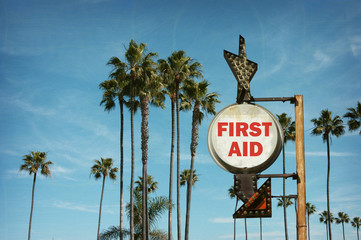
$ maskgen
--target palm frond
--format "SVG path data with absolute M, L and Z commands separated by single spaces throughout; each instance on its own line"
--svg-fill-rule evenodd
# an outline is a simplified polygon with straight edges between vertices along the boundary
M 111 226 L 106 230 L 101 233 L 100 238 L 102 240 L 110 240 L 119 238 L 120 236 L 121 231 L 120 226 Z M 124 230 L 123 228 L 123 236 L 129 236 L 130 234 L 129 230 Z

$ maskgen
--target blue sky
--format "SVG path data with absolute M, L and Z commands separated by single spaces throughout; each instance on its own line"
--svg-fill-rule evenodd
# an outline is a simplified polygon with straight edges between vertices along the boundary
M 119 165 L 119 110 L 107 113 L 99 105 L 102 93 L 97 85 L 106 79 L 111 69 L 105 63 L 114 55 L 124 60 L 125 47 L 131 39 L 146 43 L 150 51 L 158 52 L 160 58 L 167 58 L 173 51 L 182 49 L 202 64 L 205 78 L 211 83 L 210 90 L 219 93 L 221 102 L 217 107 L 217 111 L 236 101 L 236 81 L 223 57 L 223 50 L 238 53 L 238 35 L 242 35 L 246 41 L 247 57 L 258 64 L 258 70 L 251 83 L 253 97 L 287 97 L 299 94 L 304 95 L 307 201 L 314 203 L 319 212 L 326 209 L 326 147 L 321 138 L 310 135 L 311 119 L 319 116 L 320 111 L 327 108 L 337 115 L 343 115 L 348 107 L 354 107 L 361 98 L 361 1 L 322 0 L 310 1 L 159 1 L 68 0 L 60 1 L 30 0 L 2 0 L 0 10 L 0 163 L 0 238 L 8 240 L 24 239 L 27 235 L 31 198 L 32 177 L 18 172 L 22 157 L 30 151 L 45 151 L 52 162 L 53 179 L 38 178 L 36 188 L 32 232 L 33 239 L 94 239 L 96 235 L 101 182 L 88 177 L 94 159 L 111 156 Z M 233 184 L 233 176 L 217 166 L 208 153 L 206 142 L 207 129 L 212 117 L 208 117 L 202 124 L 195 166 L 201 178 L 193 190 L 191 216 L 191 239 L 233 239 L 232 215 L 236 203 L 227 197 L 227 189 Z M 332 139 L 331 154 L 331 212 L 345 211 L 352 217 L 361 216 L 360 204 L 361 196 L 360 174 L 361 138 L 357 133 L 346 133 L 343 137 Z M 150 138 L 148 171 L 159 183 L 158 195 L 167 195 L 168 186 L 170 139 L 170 103 L 165 110 L 150 108 Z M 118 224 L 119 214 L 119 182 L 106 181 L 101 229 Z M 273 200 L 273 219 L 263 219 L 263 239 L 283 239 L 283 212 Z M 189 168 L 190 152 L 191 112 L 181 114 L 181 169 Z M 125 202 L 129 201 L 130 158 L 129 131 L 129 112 L 125 116 Z M 311 216 L 311 238 L 325 240 L 325 229 L 316 214 Z M 260 103 L 275 114 L 285 113 L 294 116 L 293 104 L 278 103 Z M 140 116 L 136 115 L 136 176 L 141 175 L 140 134 Z M 289 142 L 286 147 L 287 172 L 295 172 L 295 145 Z M 259 239 L 259 219 L 249 219 L 249 239 Z M 290 239 L 295 239 L 295 216 L 293 207 L 288 209 Z M 272 180 L 272 195 L 281 195 L 282 180 Z M 280 157 L 265 173 L 282 173 Z M 287 180 L 287 194 L 296 194 L 296 185 L 293 180 Z M 341 226 L 335 224 L 332 231 L 336 239 L 341 239 Z M 355 230 L 347 223 L 346 238 L 355 238 Z M 243 237 L 243 220 L 238 220 L 238 238 Z M 185 215 L 185 189 L 182 189 L 182 220 Z M 166 214 L 157 226 L 166 231 Z

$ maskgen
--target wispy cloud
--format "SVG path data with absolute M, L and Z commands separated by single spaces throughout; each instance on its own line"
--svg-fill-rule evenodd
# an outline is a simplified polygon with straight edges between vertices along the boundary
M 75 179 L 69 176 L 69 174 L 73 172 L 75 170 L 65 168 L 61 166 L 57 165 L 55 166 L 51 166 L 51 170 L 52 176 L 54 176 L 57 178 L 62 178 L 73 181 L 77 181 Z M 29 177 L 29 173 L 24 171 L 20 171 L 17 169 L 10 169 L 6 171 L 5 172 L 4 176 L 5 178 L 6 179 L 21 178 L 25 178 Z M 46 178 L 42 175 L 40 173 L 37 177 L 37 178 L 42 179 Z
M 8 149 L 2 149 L 4 150 L 0 150 L 0 152 L 6 155 L 12 156 L 16 156 L 16 157 L 25 155 L 17 151 Z
M 324 68 L 328 67 L 333 61 L 333 58 L 328 54 L 324 51 L 318 49 L 314 52 L 312 60 L 308 66 L 306 66 L 305 71 L 307 73 L 311 72 Z
M 348 206 L 346 207 L 357 209 L 359 203 L 361 199 L 361 186 L 356 184 L 348 183 L 349 184 L 345 184 L 337 186 L 332 186 L 332 190 L 330 194 L 330 198 L 333 203 L 336 203 L 341 204 L 345 207 Z M 314 198 L 313 199 L 314 202 L 321 202 L 321 203 L 326 201 L 326 197 L 321 194 Z
M 227 235 L 222 235 L 217 238 L 219 239 L 232 239 L 235 237 L 233 235 L 229 234 Z
M 95 213 L 97 212 L 97 206 L 93 205 L 92 206 L 88 205 L 85 205 L 68 202 L 62 201 L 56 201 L 54 204 L 55 207 L 63 209 L 72 210 Z
M 14 105 L 25 111 L 33 113 L 37 115 L 41 115 L 48 116 L 53 115 L 56 113 L 55 111 L 51 109 L 45 108 L 39 106 L 35 106 L 31 104 L 28 102 L 18 99 L 13 99 L 12 102 Z
M 361 54 L 361 35 L 357 35 L 350 38 L 350 46 L 352 54 L 356 57 L 360 56 Z
M 25 178 L 29 176 L 29 174 L 25 172 L 22 172 L 16 169 L 10 169 L 6 171 L 5 170 L 4 178 L 6 179 L 21 178 Z
M 53 205 L 58 208 L 62 209 L 73 210 L 77 211 L 93 213 L 97 213 L 99 208 L 99 205 L 88 205 L 80 204 L 72 202 L 62 201 L 55 201 Z M 117 211 L 114 209 L 118 209 L 119 206 L 111 205 L 103 205 L 103 212 L 104 212 L 108 214 L 117 214 Z
M 268 75 L 272 75 L 272 74 L 276 73 L 282 69 L 287 61 L 287 57 L 286 54 L 282 54 L 281 57 L 281 59 L 275 64 L 277 65 L 274 65 L 268 73 Z
M 57 165 L 51 169 L 51 171 L 53 176 L 63 178 L 67 180 L 73 181 L 77 181 L 76 179 L 69 176 L 69 174 L 75 171 L 72 169 L 65 168 L 61 166 Z
M 272 239 L 282 239 L 284 235 L 284 232 L 278 231 L 275 231 L 271 232 L 264 232 L 263 231 L 262 236 L 265 237 Z M 217 238 L 219 239 L 234 239 L 234 236 L 230 234 L 226 234 L 228 235 L 222 235 Z M 248 237 L 252 237 L 256 238 L 259 237 L 259 233 L 250 233 L 249 232 Z
M 234 220 L 230 217 L 218 217 L 220 218 L 216 218 L 210 219 L 210 222 L 215 223 L 232 223 Z
M 75 170 L 65 168 L 60 166 L 55 166 L 52 168 L 52 172 L 58 174 L 67 174 L 72 172 Z
M 332 157 L 349 157 L 356 156 L 358 155 L 352 152 L 332 152 L 330 153 Z M 325 157 L 327 156 L 327 152 L 307 152 L 306 150 L 305 155 L 308 156 L 321 156 Z M 285 153 L 292 155 L 296 155 L 296 152 L 292 151 L 290 151 Z

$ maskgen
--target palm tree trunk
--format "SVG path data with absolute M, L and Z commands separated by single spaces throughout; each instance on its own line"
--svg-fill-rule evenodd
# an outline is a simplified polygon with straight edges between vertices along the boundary
M 149 131 L 148 127 L 149 107 L 147 99 L 143 98 L 145 99 L 141 99 L 141 112 L 142 116 L 141 129 L 141 147 L 142 153 L 143 175 L 142 173 L 143 181 L 143 189 L 142 193 L 143 197 L 142 202 L 143 200 L 143 213 L 142 211 L 143 217 L 143 240 L 148 240 L 149 238 L 148 220 L 147 197 L 147 171 L 148 149 Z
M 148 197 L 148 187 L 146 187 L 146 203 L 145 201 L 146 207 L 146 211 L 147 209 L 146 214 L 146 239 L 149 240 L 150 238 L 150 231 L 149 214 Z M 148 181 L 147 168 L 147 164 L 145 164 L 145 186 L 148 186 Z
M 105 176 L 103 176 L 103 181 L 102 186 L 101 197 L 100 201 L 99 214 L 98 227 L 97 236 L 97 240 L 99 240 L 100 227 L 101 219 L 102 204 L 103 198 L 104 189 L 105 181 Z
M 169 204 L 168 221 L 168 240 L 172 240 L 172 205 L 173 185 L 173 166 L 174 152 L 174 148 L 175 124 L 175 107 L 174 100 L 175 99 L 171 98 L 171 117 L 172 121 L 171 132 L 171 144 L 170 163 L 170 167 L 169 186 L 169 200 L 170 206 Z
M 327 171 L 327 208 L 328 216 L 327 214 L 328 226 L 329 240 L 332 240 L 331 224 L 330 213 L 329 189 L 330 175 L 330 156 L 329 135 L 327 135 L 327 156 L 328 160 Z
M 36 176 L 37 173 L 35 171 L 34 176 L 33 182 L 32 193 L 32 198 L 31 207 L 30 216 L 29 225 L 28 236 L 28 240 L 30 240 L 31 233 L 32 217 L 33 211 L 34 195 L 35 190 Z
M 285 240 L 288 240 L 288 232 L 287 223 L 286 204 L 285 198 L 283 198 L 283 203 L 284 219 L 285 235 Z M 284 143 L 282 147 L 283 155 L 283 174 L 285 174 L 285 150 Z M 285 186 L 285 178 L 283 178 L 283 195 L 284 197 L 286 193 Z
M 177 230 L 178 240 L 181 240 L 181 223 L 180 194 L 180 127 L 179 100 L 179 82 L 180 81 L 176 80 L 176 107 L 177 135 Z
M 357 239 L 359 240 L 359 227 L 357 227 Z
M 262 240 L 262 218 L 260 218 L 260 240 Z
M 236 240 L 236 219 L 234 219 L 234 240 Z M 236 199 L 235 212 L 237 211 L 238 203 L 238 198 L 236 195 Z
M 299 240 L 299 233 L 298 235 L 299 230 L 298 217 L 297 218 L 298 214 L 298 211 L 297 206 L 298 206 L 297 202 L 297 198 L 295 198 L 294 206 L 295 208 L 296 224 L 296 232 L 297 240 Z
M 134 240 L 134 163 L 135 165 L 134 156 L 134 97 L 131 97 L 131 143 L 131 174 L 130 193 L 130 239 L 133 240 Z
M 198 144 L 199 136 L 199 116 L 200 108 L 199 104 L 195 104 L 193 112 L 192 127 L 192 137 L 190 149 L 191 149 L 191 160 L 190 173 L 189 180 L 187 183 L 187 198 L 186 213 L 185 234 L 185 240 L 189 240 L 189 225 L 190 217 L 191 199 L 191 195 L 193 183 L 193 178 L 194 164 L 196 152 Z
M 248 239 L 247 226 L 247 218 L 244 218 L 245 222 L 245 239 L 247 240 Z
M 119 98 L 120 114 L 120 232 L 119 237 L 120 235 L 120 240 L 123 240 L 123 181 L 124 161 L 123 148 L 123 144 L 124 124 L 123 103 Z
M 345 240 L 345 235 L 344 226 L 344 222 L 342 222 L 343 236 L 343 240 Z
M 328 228 L 328 223 L 326 221 L 326 232 L 327 240 L 329 240 L 329 236 L 328 231 L 329 233 Z
M 144 240 L 148 240 L 147 233 L 148 224 L 147 223 L 147 202 L 146 204 L 147 198 L 147 184 L 145 179 L 147 178 L 147 165 L 146 163 L 144 164 L 143 162 L 142 171 L 142 239 Z
M 307 220 L 308 224 L 307 222 L 308 236 L 308 240 L 310 240 L 310 229 L 309 216 L 309 212 L 307 215 Z

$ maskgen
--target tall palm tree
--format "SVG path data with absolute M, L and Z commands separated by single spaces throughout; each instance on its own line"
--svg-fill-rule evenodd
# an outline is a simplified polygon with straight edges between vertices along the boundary
M 283 173 L 284 175 L 286 171 L 285 162 L 285 145 L 288 140 L 295 141 L 295 122 L 285 113 L 280 114 L 282 115 L 277 115 L 278 120 L 282 128 L 284 136 L 284 143 L 282 147 L 283 157 Z M 285 204 L 286 202 L 284 201 L 283 209 L 284 211 L 284 219 L 285 235 L 285 239 L 288 240 L 287 218 L 286 212 L 286 208 L 287 208 Z M 287 179 L 283 178 L 283 196 L 287 195 L 286 194 L 286 188 L 285 184 L 286 180 Z
M 145 215 L 143 219 L 146 230 L 147 231 L 143 231 L 144 237 L 145 240 L 149 239 L 149 229 L 147 213 L 147 195 L 145 189 L 147 185 L 147 173 L 148 151 L 149 129 L 149 125 L 148 121 L 149 115 L 149 104 L 150 104 L 164 108 L 164 95 L 162 91 L 163 87 L 160 77 L 156 73 L 157 64 L 152 59 L 157 53 L 150 52 L 145 55 L 140 64 L 140 76 L 137 80 L 137 92 L 139 99 L 140 103 L 141 115 L 141 140 L 142 160 L 143 172 L 142 170 L 143 188 L 143 214 Z
M 100 160 L 94 160 L 95 164 L 91 167 L 91 173 L 89 174 L 93 175 L 96 180 L 102 177 L 103 178 L 102 185 L 101 195 L 99 211 L 98 229 L 97 234 L 97 240 L 99 240 L 101 217 L 102 206 L 103 196 L 104 190 L 105 180 L 108 176 L 111 180 L 115 181 L 117 176 L 116 177 L 116 172 L 118 172 L 118 168 L 117 167 L 113 167 L 113 159 L 109 158 L 102 158 L 101 156 Z
M 51 176 L 51 172 L 49 167 L 53 164 L 51 161 L 46 161 L 47 155 L 45 152 L 35 152 L 31 151 L 30 154 L 24 155 L 23 158 L 24 164 L 21 165 L 19 171 L 25 171 L 29 173 L 29 175 L 30 175 L 34 174 L 32 190 L 32 197 L 30 215 L 29 225 L 28 236 L 28 240 L 30 240 L 31 234 L 32 216 L 33 212 L 34 198 L 35 186 L 38 169 L 40 169 L 40 174 L 46 176 Z
M 359 230 L 361 223 L 361 218 L 359 217 L 354 217 L 352 221 L 351 222 L 352 226 L 356 228 L 357 232 L 357 240 L 359 240 Z
M 348 112 L 344 115 L 344 117 L 349 119 L 347 123 L 350 131 L 355 131 L 360 128 L 361 124 L 361 104 L 358 100 L 357 107 L 355 108 L 347 108 Z M 361 136 L 361 129 L 359 133 Z
M 173 81 L 175 84 L 175 96 L 176 108 L 177 140 L 177 236 L 178 240 L 181 240 L 181 222 L 180 199 L 180 125 L 179 110 L 180 112 L 179 103 L 179 91 L 182 83 L 185 79 L 202 77 L 201 68 L 201 64 L 194 60 L 190 57 L 186 55 L 185 51 L 179 50 L 180 51 L 175 51 L 167 58 L 167 62 L 169 66 L 168 74 L 174 78 Z
M 99 88 L 104 91 L 100 105 L 105 105 L 104 110 L 109 112 L 115 108 L 115 102 L 118 101 L 120 110 L 120 228 L 123 229 L 123 177 L 124 161 L 123 146 L 124 124 L 124 113 L 123 109 L 126 102 L 125 98 L 126 94 L 126 89 L 129 84 L 129 78 L 126 72 L 127 70 L 127 65 L 120 60 L 120 59 L 116 57 L 112 57 L 107 64 L 113 66 L 112 72 L 109 74 L 110 79 L 103 82 L 99 84 Z M 122 235 L 120 235 L 120 240 L 124 239 Z
M 131 112 L 131 171 L 130 194 L 130 239 L 134 240 L 134 195 L 134 167 L 135 163 L 134 158 L 135 158 L 134 149 L 134 115 L 138 107 L 138 101 L 136 101 L 136 97 L 138 94 L 136 84 L 137 79 L 141 77 L 141 72 L 140 70 L 142 61 L 143 61 L 146 55 L 145 51 L 146 49 L 146 44 L 142 43 L 138 44 L 132 39 L 129 44 L 128 48 L 125 53 L 125 57 L 130 77 L 129 86 L 129 93 L 130 101 L 128 106 Z
M 174 153 L 175 131 L 175 112 L 176 92 L 175 94 L 176 89 L 173 73 L 170 65 L 167 60 L 162 59 L 158 59 L 158 65 L 159 75 L 161 76 L 164 87 L 164 92 L 169 98 L 171 102 L 171 143 L 170 160 L 169 183 L 169 200 L 172 204 L 173 198 L 173 179 L 174 157 Z M 168 210 L 168 240 L 172 240 L 172 222 L 173 210 L 171 204 Z
M 321 223 L 325 223 L 326 228 L 326 232 L 327 240 L 329 240 L 329 225 L 330 225 L 334 222 L 334 218 L 332 213 L 325 210 L 326 211 L 324 211 L 319 214 L 320 218 L 321 219 L 319 219 Z
M 156 224 L 161 217 L 164 212 L 168 209 L 169 201 L 166 197 L 163 196 L 159 197 L 154 197 L 152 198 L 148 197 L 149 207 L 149 222 L 151 230 L 150 233 L 150 240 L 165 240 L 168 238 L 167 233 L 163 231 L 156 228 Z M 142 177 L 139 177 L 139 181 L 135 181 L 136 185 L 134 192 L 135 198 L 134 210 L 135 214 L 135 240 L 141 240 L 142 238 L 143 227 L 142 216 L 143 216 L 142 212 L 143 208 L 142 197 L 143 184 Z M 113 226 L 104 231 L 101 235 L 101 240 L 107 240 L 116 239 L 120 235 L 120 231 L 119 227 Z M 148 174 L 148 194 L 155 192 L 157 188 L 158 182 L 154 181 L 152 176 Z M 126 209 L 129 217 L 130 209 L 130 204 L 127 204 Z M 124 235 L 129 235 L 129 231 L 123 229 Z
M 330 139 L 332 135 L 339 137 L 345 133 L 344 129 L 343 122 L 340 116 L 332 117 L 332 112 L 326 109 L 327 110 L 322 110 L 319 118 L 315 118 L 310 121 L 314 124 L 311 135 L 322 135 L 323 142 L 327 142 L 327 205 L 328 217 L 330 217 L 330 206 L 329 191 L 330 169 Z M 331 224 L 328 225 L 329 240 L 332 240 Z M 329 221 L 330 223 L 330 218 Z
M 312 204 L 308 202 L 307 201 L 306 206 L 307 221 L 308 225 L 307 223 L 308 227 L 307 225 L 308 233 L 308 238 L 309 240 L 311 239 L 310 236 L 310 226 L 309 221 L 310 215 L 314 214 L 316 212 L 316 208 L 315 205 Z
M 193 175 L 194 165 L 199 136 L 199 126 L 205 114 L 216 115 L 215 104 L 221 102 L 217 99 L 219 94 L 213 92 L 209 93 L 208 90 L 209 83 L 205 80 L 200 82 L 196 82 L 192 79 L 187 79 L 183 87 L 183 94 L 181 97 L 181 110 L 190 110 L 193 106 L 192 121 L 192 132 L 190 148 L 191 155 L 190 172 L 190 179 L 193 179 Z M 192 183 L 188 180 L 187 191 L 187 201 L 185 229 L 185 240 L 189 240 L 189 225 L 190 213 L 191 201 Z
M 335 218 L 337 224 L 341 224 L 340 223 L 342 224 L 343 236 L 343 240 L 345 240 L 345 234 L 344 227 L 344 223 L 349 223 L 350 219 L 347 213 L 342 212 L 338 212 L 338 217 Z

